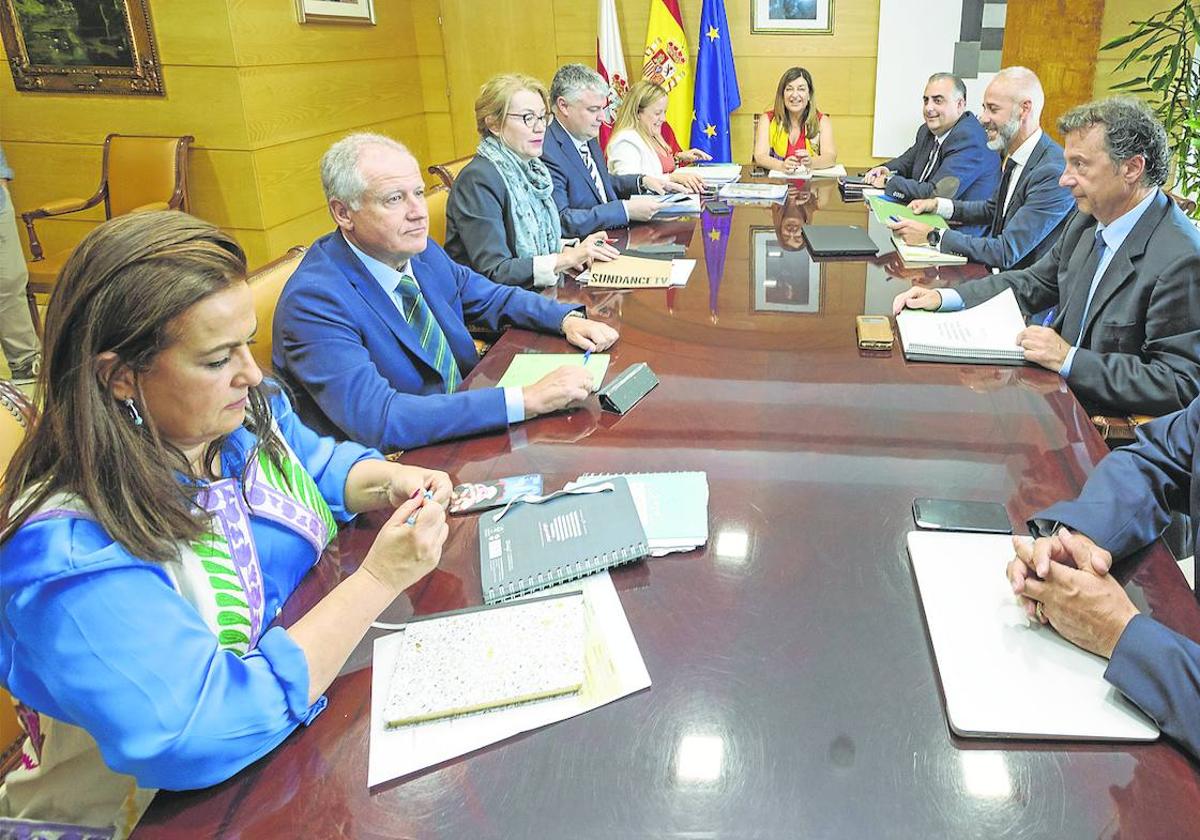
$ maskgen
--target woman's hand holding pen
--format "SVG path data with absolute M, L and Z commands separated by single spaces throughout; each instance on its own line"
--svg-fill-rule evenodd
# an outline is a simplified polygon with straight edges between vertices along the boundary
M 562 271 L 568 269 L 581 270 L 587 267 L 594 261 L 606 262 L 615 259 L 620 253 L 612 244 L 613 240 L 608 239 L 602 234 L 598 235 L 594 234 L 583 238 L 577 245 L 567 247 L 561 252 L 558 270 Z

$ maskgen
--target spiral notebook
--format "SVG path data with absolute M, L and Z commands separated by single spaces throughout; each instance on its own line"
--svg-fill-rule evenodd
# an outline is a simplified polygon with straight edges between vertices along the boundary
M 616 476 L 611 481 L 614 490 L 584 495 L 559 496 L 540 503 L 516 503 L 497 520 L 494 514 L 485 513 L 480 519 L 479 540 L 481 586 L 485 603 L 495 603 L 642 558 L 648 554 L 647 539 L 627 481 Z
M 1011 287 L 1002 292 L 974 307 L 952 312 L 931 312 L 905 309 L 895 318 L 906 360 L 962 363 L 1024 365 L 1024 352 L 1015 339 L 1026 326 Z

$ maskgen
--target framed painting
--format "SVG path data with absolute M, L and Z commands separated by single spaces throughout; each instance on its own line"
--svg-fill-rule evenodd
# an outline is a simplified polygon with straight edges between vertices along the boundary
M 821 263 L 813 261 L 805 248 L 790 250 L 781 246 L 778 235 L 773 227 L 751 226 L 750 231 L 750 255 L 752 286 L 751 312 L 782 312 L 812 314 L 821 312 Z
M 373 4 L 373 0 L 296 0 L 298 17 L 301 23 L 320 22 L 346 22 L 372 24 L 376 23 Z
M 832 34 L 833 0 L 751 0 L 751 32 L 755 34 Z
M 148 0 L 0 0 L 0 39 L 4 44 L 16 90 L 28 92 L 115 94 L 165 96 L 161 66 L 152 29 Z

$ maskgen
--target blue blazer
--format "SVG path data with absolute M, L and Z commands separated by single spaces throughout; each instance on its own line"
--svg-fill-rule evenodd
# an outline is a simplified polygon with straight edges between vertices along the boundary
M 1138 443 L 1112 451 L 1094 470 L 1077 499 L 1058 503 L 1034 516 L 1044 532 L 1058 522 L 1083 533 L 1120 560 L 1153 542 L 1169 524 L 1172 511 L 1189 512 L 1194 536 L 1200 538 L 1200 399 L 1183 409 L 1139 428 Z M 1104 677 L 1157 722 L 1160 728 L 1196 756 L 1200 756 L 1200 645 L 1142 614 L 1131 620 L 1115 649 Z
M 972 261 L 1002 269 L 1025 268 L 1049 251 L 1061 233 L 1074 206 L 1071 192 L 1059 184 L 1065 165 L 1063 149 L 1044 131 L 1022 169 L 1005 212 L 1002 230 L 999 236 L 991 235 L 990 225 L 998 203 L 1002 206 L 1004 198 L 998 190 L 985 201 L 955 201 L 952 219 L 967 225 L 985 225 L 984 234 L 972 237 L 954 228 L 945 232 L 942 241 L 942 251 L 966 256 Z
M 551 122 L 547 128 L 544 141 L 542 159 L 550 171 L 554 186 L 554 198 L 560 212 L 562 232 L 564 237 L 582 237 L 599 230 L 626 227 L 629 223 L 625 209 L 620 200 L 638 193 L 638 175 L 612 175 L 608 172 L 603 154 L 595 138 L 589 142 L 590 153 L 596 164 L 605 189 L 604 196 L 600 194 L 572 139 L 565 129 L 556 122 Z
M 936 140 L 929 128 L 923 124 L 919 128 L 913 145 L 900 156 L 884 164 L 895 175 L 889 179 L 885 188 L 887 195 L 904 202 L 933 196 L 935 183 L 948 175 L 957 178 L 959 183 L 955 195 L 946 197 L 956 200 L 988 200 L 996 190 L 1001 174 L 998 154 L 987 148 L 986 133 L 972 112 L 966 111 L 949 131 L 942 144 L 939 161 L 927 181 L 918 180 Z M 979 235 L 985 232 L 984 225 L 967 225 L 961 229 L 964 234 Z
M 408 449 L 451 438 L 498 430 L 508 424 L 503 390 L 485 387 L 448 394 L 431 358 L 392 300 L 350 248 L 338 230 L 317 240 L 286 284 L 277 304 L 273 325 L 272 366 L 295 393 L 299 413 L 312 426 L 384 450 Z M 412 269 L 465 377 L 479 358 L 465 320 L 496 330 L 508 325 L 557 333 L 567 312 L 577 308 L 522 289 L 498 285 L 450 259 L 436 243 L 429 241 L 426 250 L 412 259 Z

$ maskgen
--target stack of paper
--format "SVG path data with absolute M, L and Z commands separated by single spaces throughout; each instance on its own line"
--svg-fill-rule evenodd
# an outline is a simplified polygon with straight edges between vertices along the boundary
M 946 220 L 936 213 L 919 214 L 913 211 L 905 204 L 893 201 L 881 195 L 868 195 L 867 199 L 877 219 L 886 225 L 890 221 L 901 219 L 914 221 L 942 230 L 949 229 Z M 891 237 L 897 252 L 901 257 L 905 264 L 930 265 L 937 264 L 941 265 L 964 264 L 968 261 L 965 256 L 941 252 L 937 248 L 927 245 L 913 245 L 906 243 L 894 232 Z
M 811 169 L 802 168 L 794 172 L 787 172 L 783 170 L 771 170 L 768 177 L 795 180 L 801 180 L 816 177 L 843 177 L 848 174 L 843 164 L 836 164 L 830 167 Z
M 895 317 L 906 359 L 920 361 L 965 362 L 1000 364 L 1024 364 L 1024 352 L 1015 339 L 1026 326 L 1012 289 L 1007 287 L 1003 292 L 974 307 L 954 312 L 932 312 L 906 309 Z
M 397 669 L 398 647 L 403 645 L 406 631 L 386 636 L 375 641 L 372 684 L 368 785 L 373 786 L 444 762 L 525 731 L 533 730 L 578 715 L 650 686 L 651 681 L 616 590 L 606 572 L 553 589 L 556 594 L 582 590 L 585 607 L 586 636 L 583 686 L 575 693 L 499 708 L 476 714 L 455 716 L 392 728 L 386 725 L 385 709 Z M 475 676 L 456 665 L 455 660 L 446 657 L 446 663 L 464 684 Z M 487 618 L 512 606 L 482 611 Z M 404 681 L 412 685 L 416 677 Z
M 740 178 L 742 168 L 740 164 L 732 163 L 709 163 L 711 164 L 695 165 L 679 168 L 674 171 L 679 173 L 697 175 L 708 185 L 718 185 L 735 181 Z
M 395 643 L 395 663 L 383 713 L 384 725 L 389 728 L 577 692 L 584 683 L 585 615 L 582 593 L 530 601 L 495 610 L 478 610 L 410 622 Z
M 701 211 L 700 196 L 693 193 L 668 193 L 657 199 L 665 205 L 654 214 L 654 218 L 664 218 L 693 215 L 698 215 Z
M 567 489 L 619 476 L 626 479 L 645 532 L 651 556 L 661 556 L 669 553 L 690 551 L 708 542 L 708 501 L 709 493 L 706 473 L 702 471 L 687 472 L 586 474 L 567 484 Z
M 719 196 L 724 199 L 780 201 L 786 199 L 788 185 L 757 183 L 731 183 L 720 186 Z

